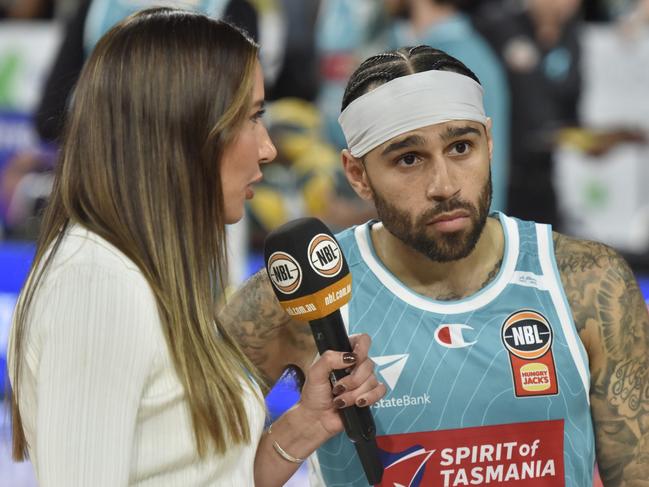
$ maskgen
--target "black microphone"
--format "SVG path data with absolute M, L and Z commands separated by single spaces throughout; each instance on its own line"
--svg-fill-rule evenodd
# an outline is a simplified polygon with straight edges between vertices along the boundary
M 352 350 L 339 309 L 351 299 L 351 275 L 340 247 L 328 228 L 317 218 L 302 218 L 287 223 L 271 232 L 266 238 L 264 252 L 267 271 L 279 301 L 289 315 L 300 321 L 308 321 L 318 349 L 320 353 L 330 350 L 348 352 Z M 376 441 L 376 429 L 370 409 L 352 406 L 340 410 L 346 433 L 354 444 L 369 484 L 374 485 L 380 483 L 383 475 L 383 468 Z M 331 379 L 332 385 L 350 373 L 345 370 L 334 370 Z

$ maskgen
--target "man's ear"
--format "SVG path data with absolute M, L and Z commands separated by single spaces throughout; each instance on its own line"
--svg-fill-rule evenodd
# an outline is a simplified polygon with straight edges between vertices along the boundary
M 343 168 L 347 179 L 350 184 L 359 197 L 368 201 L 373 199 L 373 193 L 370 186 L 365 167 L 362 160 L 351 155 L 351 154 L 347 149 L 343 149 L 341 153 Z
M 493 123 L 491 118 L 487 117 L 485 128 L 487 138 L 488 146 L 489 158 L 490 162 L 492 160 L 493 150 L 493 146 L 492 127 Z

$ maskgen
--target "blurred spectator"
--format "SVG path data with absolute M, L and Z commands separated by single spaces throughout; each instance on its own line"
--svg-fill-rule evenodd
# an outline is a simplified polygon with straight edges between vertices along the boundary
M 486 15 L 490 15 L 490 13 L 496 10 L 511 8 L 511 7 L 519 5 L 522 0 L 477 0 L 479 1 L 471 0 L 458 0 L 457 3 L 463 11 L 469 14 L 473 18 L 480 18 Z
M 271 100 L 287 97 L 295 97 L 314 102 L 319 86 L 319 80 L 318 65 L 315 47 L 315 26 L 320 0 L 280 0 L 285 24 L 285 41 L 283 47 L 283 62 L 274 82 L 267 88 L 266 99 Z M 262 51 L 264 48 L 264 42 L 262 38 Z
M 66 26 L 63 42 L 46 85 L 36 119 L 38 131 L 43 139 L 50 141 L 56 140 L 59 136 L 66 104 L 86 56 L 98 38 L 120 19 L 144 7 L 164 3 L 200 11 L 213 16 L 224 18 L 246 30 L 261 46 L 261 60 L 264 70 L 268 99 L 286 96 L 295 96 L 313 100 L 317 89 L 316 65 L 313 28 L 319 0 L 142 0 L 138 1 L 96 0 L 80 0 L 81 4 Z
M 49 149 L 41 145 L 33 126 L 32 114 L 38 101 L 44 80 L 60 39 L 60 26 L 58 22 L 49 20 L 30 21 L 12 18 L 3 20 L 0 32 L 0 225 L 3 238 L 28 238 L 34 234 L 28 227 L 36 220 L 32 218 L 42 203 L 34 196 L 47 186 L 36 184 L 40 171 L 50 166 L 49 157 L 44 155 Z M 32 172 L 36 174 L 21 184 L 22 177 Z M 27 9 L 25 16 L 37 15 L 37 11 Z M 13 4 L 27 8 L 29 2 Z
M 91 0 L 82 0 L 77 10 L 67 23 L 64 30 L 63 39 L 44 87 L 39 106 L 36 111 L 35 116 L 36 129 L 43 140 L 54 141 L 58 139 L 63 125 L 63 116 L 70 94 L 82 68 L 85 57 L 83 46 L 83 27 Z
M 611 22 L 629 13 L 637 2 L 637 0 L 586 0 L 583 4 L 584 19 L 589 22 Z
M 163 3 L 179 6 L 185 5 L 189 8 L 209 14 L 226 18 L 248 31 L 254 39 L 258 37 L 256 12 L 247 0 L 196 0 L 190 3 L 182 0 L 173 1 L 147 0 L 125 2 L 116 0 L 81 0 L 79 7 L 66 26 L 62 43 L 45 86 L 41 102 L 36 114 L 36 126 L 41 137 L 48 142 L 58 140 L 63 124 L 63 118 L 69 98 L 86 56 L 98 38 L 115 23 L 124 17 L 142 8 Z
M 67 19 L 76 9 L 81 0 L 0 0 L 0 19 L 6 18 L 19 20 L 36 19 L 53 19 L 58 20 Z
M 154 6 L 168 5 L 168 6 L 201 12 L 216 18 L 228 18 L 246 30 L 253 38 L 258 39 L 257 20 L 256 11 L 248 0 L 115 0 L 91 0 L 83 28 L 83 38 L 85 54 L 88 55 L 99 39 L 114 25 L 127 16 L 141 9 Z M 269 0 L 263 3 L 269 3 Z
M 395 0 L 347 2 L 343 0 L 324 1 L 321 12 L 319 40 L 323 63 L 323 91 L 320 102 L 328 129 L 327 133 L 333 136 L 333 142 L 341 148 L 345 145 L 340 129 L 332 127 L 339 115 L 344 85 L 350 74 L 356 67 L 359 59 L 377 51 L 411 45 L 426 44 L 447 52 L 463 61 L 478 76 L 485 91 L 485 110 L 493 121 L 494 152 L 492 166 L 494 192 L 492 203 L 492 210 L 505 210 L 509 160 L 509 97 L 506 76 L 498 58 L 492 51 L 489 45 L 473 27 L 469 18 L 460 11 L 454 0 Z
M 388 43 L 386 30 L 388 19 L 382 1 L 374 0 L 322 0 L 316 24 L 316 47 L 320 64 L 320 88 L 317 100 L 318 107 L 323 117 L 323 132 L 326 138 L 339 149 L 346 147 L 346 142 L 337 120 L 339 115 L 344 92 L 347 81 L 362 59 L 386 49 Z
M 257 15 L 258 33 L 255 38 L 260 43 L 260 59 L 264 72 L 264 81 L 265 87 L 270 93 L 274 84 L 285 61 L 287 35 L 287 23 L 282 0 L 247 0 L 254 8 Z
M 5 17 L 13 19 L 44 19 L 53 17 L 55 0 L 0 0 L 0 19 Z
M 51 170 L 53 164 L 54 152 L 34 149 L 17 153 L 9 159 L 0 172 L 0 215 L 4 216 L 4 227 L 6 231 L 6 237 L 24 240 L 34 240 L 38 237 L 39 218 L 50 193 L 53 177 Z
M 623 253 L 635 271 L 649 272 L 649 194 L 645 188 L 649 179 L 649 118 L 649 100 L 646 95 L 646 88 L 649 83 L 649 29 L 646 21 L 649 1 L 645 0 L 634 4 L 612 23 L 590 23 L 580 29 L 582 86 L 579 107 L 579 117 L 581 126 L 562 130 L 559 139 L 560 145 L 554 154 L 555 166 L 554 181 L 565 230 L 574 236 L 603 242 L 614 247 Z
M 511 92 L 511 150 L 510 185 L 508 197 L 508 213 L 516 217 L 551 224 L 557 228 L 561 228 L 554 187 L 552 183 L 552 153 L 557 129 L 563 126 L 577 124 L 577 107 L 581 84 L 579 64 L 580 51 L 577 13 L 580 5 L 580 0 L 526 0 L 524 8 L 501 10 L 479 23 L 479 27 L 501 58 L 507 70 Z
M 269 132 L 278 153 L 274 163 L 261 167 L 265 179 L 255 187 L 255 198 L 248 202 L 251 226 L 251 240 L 253 249 L 260 251 L 263 247 L 263 240 L 268 232 L 289 220 L 309 215 L 319 217 L 334 230 L 365 221 L 375 214 L 353 193 L 343 174 L 338 150 L 321 139 L 321 118 L 314 104 L 295 98 L 284 98 L 269 104 L 267 110 L 267 123 Z
M 637 0 L 630 9 L 619 16 L 619 23 L 623 34 L 631 38 L 640 36 L 646 30 L 649 25 L 649 0 Z

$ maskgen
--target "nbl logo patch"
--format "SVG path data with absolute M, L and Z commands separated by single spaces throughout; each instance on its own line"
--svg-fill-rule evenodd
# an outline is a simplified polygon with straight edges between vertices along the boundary
M 310 242 L 308 248 L 308 255 L 310 264 L 313 270 L 319 275 L 323 277 L 330 278 L 334 277 L 341 271 L 343 264 L 343 260 L 340 249 L 336 241 L 329 235 L 323 233 L 315 236 Z
M 507 319 L 503 326 L 502 334 L 504 343 L 507 349 L 513 354 L 523 359 L 535 359 L 541 357 L 550 349 L 552 342 L 552 331 L 546 319 L 540 314 L 533 311 L 524 310 L 516 312 Z
M 516 396 L 520 397 L 546 395 L 553 395 L 558 393 L 557 375 L 552 352 L 553 332 L 548 320 L 541 314 L 532 310 L 519 310 L 508 317 L 503 324 L 501 332 L 503 344 L 509 353 Z
M 269 257 L 267 265 L 269 276 L 276 289 L 285 294 L 292 294 L 299 288 L 302 281 L 302 272 L 300 267 L 296 260 L 290 255 L 284 252 L 279 251 L 274 253 Z

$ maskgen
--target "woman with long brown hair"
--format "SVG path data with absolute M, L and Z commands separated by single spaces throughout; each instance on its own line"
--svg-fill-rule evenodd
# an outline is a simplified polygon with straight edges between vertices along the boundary
M 367 355 L 369 337 L 355 338 L 355 354 L 325 352 L 309 372 L 300 402 L 274 423 L 271 434 L 262 435 L 265 413 L 254 367 L 216 317 L 216 306 L 225 276 L 225 225 L 241 219 L 245 199 L 253 197 L 253 184 L 261 179 L 260 164 L 272 161 L 276 152 L 260 119 L 263 109 L 263 77 L 257 57 L 257 46 L 235 27 L 195 14 L 169 9 L 153 9 L 134 14 L 102 37 L 83 69 L 70 108 L 52 195 L 45 217 L 33 267 L 19 301 L 10 340 L 14 458 L 21 461 L 29 454 L 41 486 L 108 486 L 281 485 L 297 469 L 300 459 L 343 428 L 335 406 L 375 403 L 386 389 L 376 381 Z M 335 404 L 328 380 L 331 369 L 355 366 Z

